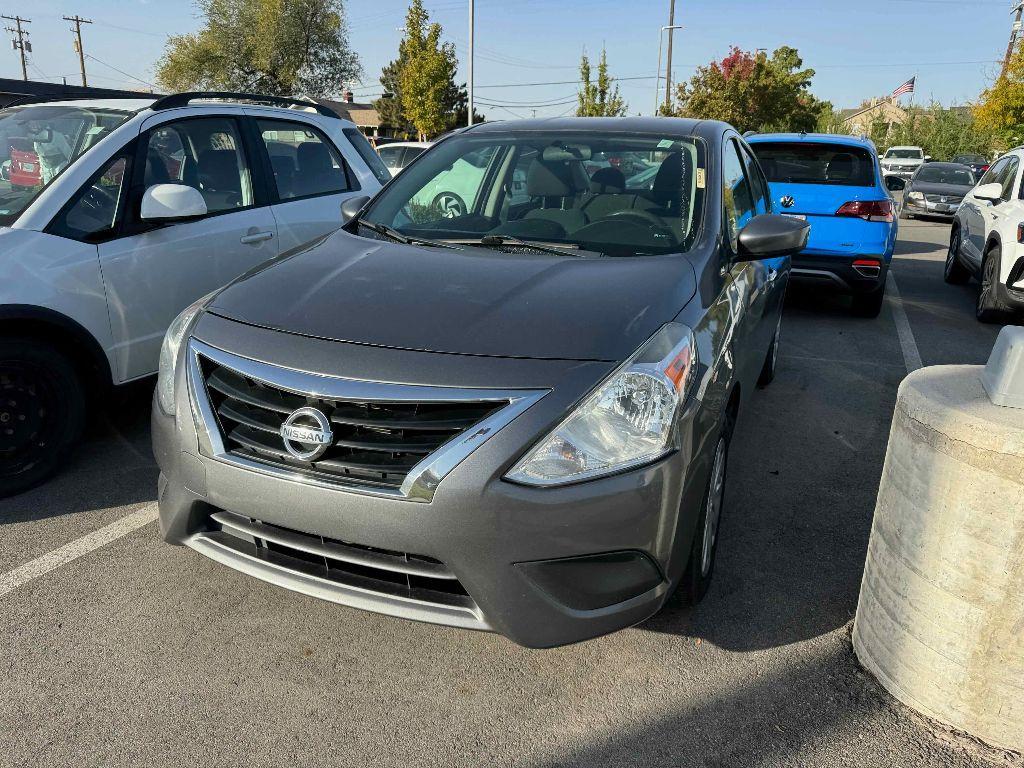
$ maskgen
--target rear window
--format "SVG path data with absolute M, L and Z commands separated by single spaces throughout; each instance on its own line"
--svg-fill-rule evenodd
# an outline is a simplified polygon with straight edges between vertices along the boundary
M 874 159 L 871 153 L 860 147 L 838 144 L 817 143 L 757 142 L 751 145 L 769 182 L 800 184 L 818 184 L 846 186 L 873 186 L 875 182 Z

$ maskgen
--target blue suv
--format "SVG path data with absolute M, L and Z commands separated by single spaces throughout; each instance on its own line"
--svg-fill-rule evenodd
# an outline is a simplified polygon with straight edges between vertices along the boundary
M 894 203 L 880 169 L 876 149 L 869 140 L 841 134 L 751 134 L 747 140 L 758 159 L 768 181 L 774 208 L 777 212 L 805 220 L 811 225 L 808 246 L 793 258 L 792 279 L 817 284 L 852 294 L 854 314 L 872 318 L 879 314 L 884 298 L 885 280 L 897 237 L 898 219 Z

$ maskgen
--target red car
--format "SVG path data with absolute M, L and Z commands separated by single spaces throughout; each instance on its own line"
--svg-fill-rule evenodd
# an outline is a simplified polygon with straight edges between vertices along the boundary
M 14 140 L 10 148 L 10 166 L 8 174 L 8 180 L 12 186 L 31 188 L 41 186 L 42 182 L 40 164 L 38 156 L 31 148 L 31 143 Z

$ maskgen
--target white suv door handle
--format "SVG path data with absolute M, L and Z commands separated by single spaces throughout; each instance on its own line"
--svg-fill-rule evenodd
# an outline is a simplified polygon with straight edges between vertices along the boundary
M 261 232 L 258 232 L 245 235 L 240 238 L 240 242 L 243 244 L 257 244 L 272 239 L 275 234 L 271 231 L 265 231 Z

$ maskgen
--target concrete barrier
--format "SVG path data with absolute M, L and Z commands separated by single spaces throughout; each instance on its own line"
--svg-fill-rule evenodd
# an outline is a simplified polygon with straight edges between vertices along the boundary
M 900 386 L 876 507 L 853 634 L 854 648 L 860 661 L 894 697 L 918 711 L 1003 748 L 1024 751 L 1024 409 L 993 404 L 982 382 L 982 366 L 940 366 L 921 369 L 908 376 Z M 994 352 L 985 384 L 1011 394 L 1024 380 L 1024 364 L 1019 371 L 993 370 L 1000 362 Z M 1024 328 L 1005 329 L 998 345 L 1003 363 L 1023 358 Z

